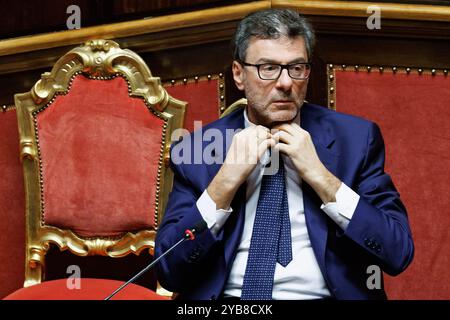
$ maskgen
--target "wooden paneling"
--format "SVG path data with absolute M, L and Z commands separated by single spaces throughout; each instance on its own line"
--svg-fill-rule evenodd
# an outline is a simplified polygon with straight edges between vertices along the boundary
M 327 78 L 327 64 L 397 66 L 450 69 L 450 23 L 438 21 L 411 21 L 387 19 L 381 19 L 381 30 L 369 30 L 366 26 L 366 19 L 362 17 L 345 17 L 312 15 L 308 16 L 316 31 L 317 39 L 313 60 L 313 72 L 311 76 L 308 97 L 309 101 L 323 105 L 327 105 L 327 92 L 326 88 Z
M 41 33 L 67 30 L 66 21 L 70 15 L 65 12 L 70 5 L 75 5 L 79 6 L 81 13 L 81 28 L 95 26 L 123 21 L 140 19 L 183 12 L 192 11 L 213 7 L 249 2 L 252 0 L 154 0 L 150 1 L 134 0 L 60 0 L 8 1 L 4 0 L 0 0 L 0 5 L 4 14 L 0 20 L 0 39 L 4 39 L 21 36 L 33 35 Z
M 311 15 L 318 14 L 326 16 L 364 17 L 370 16 L 367 12 L 369 6 L 376 5 L 380 10 L 383 19 L 389 19 L 431 21 L 450 21 L 450 9 L 446 6 L 434 6 L 418 4 L 392 3 L 386 3 L 371 1 L 352 1 L 318 0 L 306 0 L 302 1 L 288 0 L 272 0 L 272 6 L 280 8 L 294 8 L 305 14 Z
M 248 3 L 220 8 L 207 9 L 191 13 L 182 13 L 149 20 L 139 20 L 106 26 L 86 28 L 58 33 L 38 35 L 30 38 L 22 38 L 0 41 L 0 99 L 0 105 L 13 103 L 13 94 L 28 91 L 42 72 L 49 71 L 58 58 L 73 47 L 91 38 L 114 38 L 124 48 L 128 48 L 140 54 L 148 64 L 155 75 L 161 76 L 164 80 L 198 74 L 217 73 L 222 72 L 231 61 L 229 51 L 229 41 L 235 29 L 237 21 L 250 12 L 260 9 L 270 7 L 270 1 L 257 1 Z
M 28 91 L 43 71 L 49 71 L 56 60 L 71 48 L 89 38 L 96 37 L 114 38 L 123 47 L 128 48 L 140 54 L 148 64 L 155 75 L 161 76 L 163 80 L 201 74 L 224 72 L 228 76 L 226 80 L 226 95 L 228 103 L 242 95 L 234 89 L 234 82 L 230 79 L 229 65 L 231 61 L 229 42 L 238 20 L 251 11 L 272 6 L 285 7 L 292 7 L 307 13 L 317 32 L 317 42 L 314 59 L 314 69 L 310 81 L 308 99 L 313 102 L 326 104 L 326 63 L 420 66 L 434 68 L 450 67 L 450 22 L 440 21 L 426 21 L 427 15 L 420 20 L 406 20 L 395 10 L 391 8 L 390 15 L 398 19 L 381 19 L 381 30 L 368 30 L 366 26 L 366 17 L 361 13 L 360 4 L 354 8 L 349 1 L 346 7 L 333 8 L 334 1 L 309 1 L 310 7 L 306 10 L 306 2 L 273 0 L 274 1 L 258 1 L 219 8 L 213 8 L 191 13 L 180 13 L 149 20 L 139 20 L 99 27 L 86 28 L 58 33 L 40 35 L 30 38 L 20 38 L 0 42 L 0 104 L 13 104 L 13 93 Z M 427 14 L 440 14 L 446 19 L 450 16 L 445 14 L 450 7 L 440 8 L 429 6 Z M 358 9 L 361 17 L 345 16 Z M 326 11 L 321 10 L 321 6 L 329 6 Z M 406 10 L 410 7 L 399 7 Z

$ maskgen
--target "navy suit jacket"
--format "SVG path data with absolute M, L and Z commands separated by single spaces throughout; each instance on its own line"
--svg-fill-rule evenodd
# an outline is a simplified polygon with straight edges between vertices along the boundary
M 338 299 L 385 299 L 384 289 L 369 289 L 367 282 L 372 273 L 368 267 L 374 264 L 390 275 L 398 275 L 412 262 L 414 248 L 406 211 L 390 178 L 384 171 L 385 152 L 383 138 L 377 125 L 366 120 L 307 103 L 301 107 L 301 127 L 310 133 L 319 157 L 328 170 L 361 196 L 353 216 L 345 232 L 332 221 L 320 208 L 322 201 L 306 183 L 302 184 L 306 224 L 314 253 L 331 294 Z M 244 128 L 243 108 L 204 127 L 203 132 L 209 129 L 228 138 L 222 140 L 202 139 L 199 132 L 187 136 L 172 148 L 171 161 L 182 155 L 192 163 L 171 164 L 175 177 L 164 218 L 157 234 L 155 253 L 157 257 L 182 237 L 186 229 L 196 224 L 202 217 L 196 205 L 198 199 L 218 172 L 231 140 L 229 129 L 235 130 Z M 245 210 L 245 184 L 240 187 L 232 203 L 233 212 L 218 235 L 213 235 L 208 229 L 194 240 L 185 242 L 163 259 L 157 268 L 158 279 L 164 288 L 180 294 L 179 298 L 204 300 L 220 298 L 234 259 L 243 229 Z M 202 152 L 216 158 L 218 163 L 208 164 L 201 160 Z

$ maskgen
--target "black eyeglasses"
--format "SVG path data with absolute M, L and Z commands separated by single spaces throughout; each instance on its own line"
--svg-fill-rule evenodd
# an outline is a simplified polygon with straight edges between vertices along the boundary
M 294 63 L 285 65 L 272 63 L 254 64 L 246 63 L 248 62 L 239 61 L 242 65 L 256 67 L 258 72 L 258 76 L 263 80 L 275 80 L 279 78 L 283 69 L 287 69 L 289 76 L 293 79 L 299 80 L 303 80 L 308 79 L 311 71 L 311 63 Z

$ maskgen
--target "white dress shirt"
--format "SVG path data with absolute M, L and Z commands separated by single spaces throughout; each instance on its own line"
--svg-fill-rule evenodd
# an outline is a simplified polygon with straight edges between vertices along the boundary
M 291 161 L 287 156 L 283 156 L 286 175 L 286 186 L 291 227 L 292 247 L 293 260 L 285 267 L 277 263 L 275 272 L 272 297 L 276 300 L 287 300 L 316 299 L 331 296 L 313 251 L 306 226 L 301 185 L 301 180 Z M 224 292 L 224 296 L 240 297 L 247 261 L 250 244 L 262 179 L 262 173 L 269 158 L 268 150 L 247 179 L 245 218 L 244 229 Z M 359 195 L 342 182 L 336 194 L 336 201 L 321 205 L 321 209 L 341 228 L 345 231 L 359 201 Z M 222 228 L 233 210 L 216 209 L 216 204 L 205 190 L 197 202 L 197 207 L 212 233 L 217 234 Z M 246 110 L 244 110 L 245 127 L 253 125 L 248 119 Z

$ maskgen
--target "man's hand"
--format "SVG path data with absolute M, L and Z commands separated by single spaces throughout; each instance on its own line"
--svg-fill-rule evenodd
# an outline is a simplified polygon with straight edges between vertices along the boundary
M 324 204 L 336 201 L 335 196 L 337 191 L 341 185 L 341 181 L 334 176 L 322 163 L 319 158 L 311 138 L 310 134 L 295 123 L 289 124 L 282 124 L 273 128 L 272 131 L 274 140 L 279 141 L 274 147 L 285 154 L 290 158 L 302 179 L 312 187 L 322 200 Z
M 216 204 L 217 209 L 228 209 L 235 194 L 240 186 L 247 178 L 256 166 L 259 161 L 266 150 L 275 145 L 275 140 L 273 140 L 269 129 L 262 126 L 250 126 L 234 135 L 233 139 L 225 160 L 219 171 L 210 184 L 207 189 L 208 194 Z

